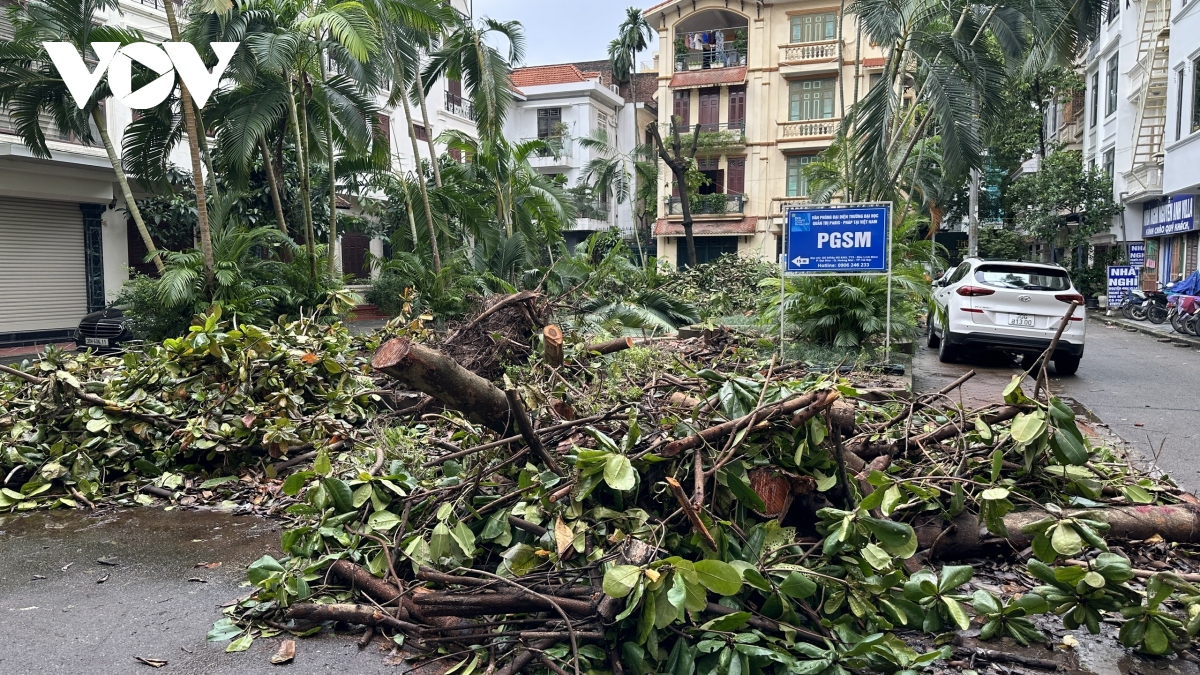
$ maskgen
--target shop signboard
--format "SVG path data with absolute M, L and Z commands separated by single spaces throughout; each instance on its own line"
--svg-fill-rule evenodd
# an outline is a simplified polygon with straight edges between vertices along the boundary
M 1131 243 L 1128 249 L 1128 264 L 1132 267 L 1145 267 L 1145 258 L 1146 248 L 1144 243 Z
M 811 205 L 790 209 L 787 213 L 787 226 L 784 249 L 786 253 L 783 269 L 783 274 L 885 274 L 890 272 L 888 249 L 890 230 L 890 204 L 872 204 Z
M 1153 207 L 1144 207 L 1143 214 L 1143 238 L 1169 236 L 1195 230 L 1196 226 L 1194 214 L 1194 195 L 1175 195 L 1168 201 Z
M 1131 266 L 1108 266 L 1107 287 L 1107 300 L 1109 308 L 1120 306 L 1127 294 L 1138 287 L 1138 268 Z

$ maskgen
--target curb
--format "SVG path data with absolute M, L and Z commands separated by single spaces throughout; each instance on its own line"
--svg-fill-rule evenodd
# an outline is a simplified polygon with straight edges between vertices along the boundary
M 1190 336 L 1186 336 L 1174 332 L 1166 333 L 1127 320 L 1104 316 L 1100 311 L 1090 317 L 1109 326 L 1131 329 L 1135 331 L 1155 338 L 1159 340 L 1176 344 L 1200 349 L 1200 339 Z

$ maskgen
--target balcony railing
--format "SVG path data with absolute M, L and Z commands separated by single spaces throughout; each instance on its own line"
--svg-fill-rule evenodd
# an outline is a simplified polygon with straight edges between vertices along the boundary
M 473 120 L 475 116 L 472 102 L 458 95 L 446 91 L 444 104 L 445 110 L 455 115 Z
M 710 215 L 741 214 L 745 211 L 746 198 L 744 194 L 732 193 L 724 194 L 691 195 L 689 199 L 691 215 Z M 679 216 L 683 214 L 681 197 L 668 197 L 668 215 Z
M 698 151 L 708 151 L 745 145 L 746 140 L 745 131 L 745 120 L 731 122 L 700 124 L 700 134 L 697 144 Z M 667 133 L 672 133 L 678 128 L 681 144 L 685 147 L 690 147 L 694 125 L 677 124 L 674 122 L 662 124 Z M 672 140 L 668 137 L 663 140 L 669 144 Z
M 780 61 L 784 63 L 798 63 L 818 61 L 822 62 L 834 60 L 838 57 L 840 45 L 837 40 L 828 41 L 782 45 Z
M 791 121 L 780 123 L 779 140 L 787 141 L 828 138 L 834 136 L 840 123 L 840 119 L 836 118 L 800 121 Z
M 159 10 L 165 11 L 165 0 L 129 0 L 129 1 Z M 176 6 L 181 6 L 181 2 L 179 0 L 175 0 Z
M 539 140 L 545 143 L 546 147 L 537 148 L 531 153 L 531 157 L 538 158 L 545 158 L 568 159 L 572 157 L 572 139 L 568 136 L 535 137 L 520 139 L 524 142 Z
M 793 196 L 781 198 L 777 201 L 779 213 L 786 214 L 789 209 L 810 204 L 812 200 L 806 196 Z M 807 185 L 805 185 L 802 190 L 807 192 Z
M 692 50 L 677 51 L 675 55 L 675 71 L 701 70 L 708 69 L 716 69 L 746 65 L 746 52 L 727 48 L 721 51 L 713 50 L 696 51 Z
M 577 219 L 587 219 L 607 222 L 609 218 L 609 205 L 606 203 L 583 198 L 576 198 L 571 201 L 577 210 Z

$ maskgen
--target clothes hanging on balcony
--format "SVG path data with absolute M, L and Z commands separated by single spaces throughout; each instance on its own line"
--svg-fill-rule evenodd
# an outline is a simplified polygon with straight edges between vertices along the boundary
M 725 40 L 723 31 L 716 31 L 714 36 L 715 60 L 718 64 L 727 65 L 726 61 Z

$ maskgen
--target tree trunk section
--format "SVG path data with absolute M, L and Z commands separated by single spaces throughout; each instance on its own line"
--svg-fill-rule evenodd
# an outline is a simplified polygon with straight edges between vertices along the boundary
M 563 343 L 564 339 L 561 329 L 556 325 L 551 324 L 543 327 L 543 349 L 545 362 L 552 367 L 557 368 L 562 366 L 564 359 Z
M 426 183 L 421 168 L 421 161 L 418 144 L 412 119 L 411 108 L 406 94 L 401 97 L 414 157 L 415 167 L 414 173 L 422 198 L 430 241 L 430 248 L 433 261 L 435 274 L 440 272 L 442 267 L 434 222 Z M 429 135 L 429 130 L 426 126 L 426 134 Z
M 409 386 L 436 398 L 445 405 L 463 413 L 474 422 L 482 424 L 500 433 L 508 432 L 511 420 L 508 400 L 503 392 L 485 379 L 467 370 L 447 355 L 403 338 L 396 338 L 381 345 L 372 358 L 372 367 L 397 379 Z
M 416 89 L 417 96 L 424 126 L 427 131 L 426 138 L 430 152 L 431 162 L 436 187 L 440 189 L 443 185 L 433 135 L 429 132 L 432 128 L 429 119 L 423 81 L 423 77 L 418 63 L 414 68 Z
M 305 140 L 306 125 L 302 125 L 299 110 L 304 109 L 297 101 L 297 95 L 303 103 L 303 79 L 299 83 L 301 90 L 294 95 L 290 75 L 287 80 L 289 112 L 295 137 L 297 165 L 300 176 L 300 194 L 305 224 L 305 236 L 306 252 L 309 258 L 310 274 L 314 281 L 317 277 L 317 260 L 315 248 L 315 228 L 312 215 L 308 165 L 306 153 L 307 144 Z
M 282 198 L 270 154 L 265 137 L 259 137 L 259 147 L 268 183 L 272 205 L 277 221 L 277 227 L 284 236 L 290 238 L 282 203 Z M 283 262 L 290 262 L 292 258 L 291 250 L 285 247 L 280 252 Z
M 597 353 L 601 355 L 606 355 L 627 349 L 633 347 L 635 341 L 630 337 L 624 337 L 604 342 L 591 344 L 586 345 L 585 350 L 589 353 Z

